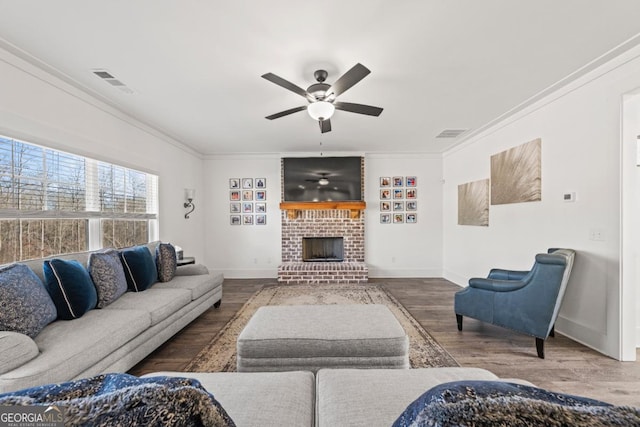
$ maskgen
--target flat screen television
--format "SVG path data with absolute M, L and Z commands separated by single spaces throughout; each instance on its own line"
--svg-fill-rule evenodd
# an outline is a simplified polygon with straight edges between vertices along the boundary
M 283 159 L 283 175 L 284 201 L 289 202 L 357 201 L 362 201 L 361 164 L 361 157 L 292 157 Z

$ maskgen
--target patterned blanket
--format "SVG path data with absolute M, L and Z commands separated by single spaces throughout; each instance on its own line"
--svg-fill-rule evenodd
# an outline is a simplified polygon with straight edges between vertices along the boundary
M 392 427 L 423 427 L 466 426 L 482 427 L 507 426 L 543 426 L 547 427 L 572 426 L 588 427 L 597 426 L 640 426 L 640 408 L 611 405 L 607 403 L 581 397 L 557 393 L 542 389 L 518 384 L 495 381 L 459 381 L 439 385 L 429 390 L 412 403 L 394 423 Z
M 86 379 L 37 387 L 0 395 L 0 405 L 11 405 L 28 406 L 32 405 L 55 406 L 63 409 L 65 426 L 129 426 L 133 425 L 154 426 L 206 426 L 235 427 L 234 423 L 213 395 L 207 392 L 196 379 L 168 377 L 140 378 L 125 374 L 106 374 Z

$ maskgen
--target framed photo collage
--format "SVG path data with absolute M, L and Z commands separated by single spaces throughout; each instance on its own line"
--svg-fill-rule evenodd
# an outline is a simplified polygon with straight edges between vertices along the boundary
M 266 178 L 229 178 L 229 185 L 230 215 L 230 225 L 266 225 L 267 221 L 267 203 Z
M 395 176 L 391 177 L 379 177 L 380 207 L 380 224 L 412 224 L 417 222 L 417 180 L 416 176 Z

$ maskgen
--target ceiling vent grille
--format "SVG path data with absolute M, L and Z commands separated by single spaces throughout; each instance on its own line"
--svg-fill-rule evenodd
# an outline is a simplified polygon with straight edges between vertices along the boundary
M 436 138 L 456 138 L 467 131 L 469 129 L 446 129 L 436 136 Z
M 106 70 L 102 69 L 95 69 L 91 72 L 104 81 L 126 93 L 130 94 L 134 91 L 128 87 L 120 80 L 116 78 L 113 74 Z

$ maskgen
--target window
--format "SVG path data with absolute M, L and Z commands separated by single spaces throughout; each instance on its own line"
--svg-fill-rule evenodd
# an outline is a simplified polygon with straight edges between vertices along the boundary
M 0 264 L 52 255 L 81 251 L 103 247 L 123 247 L 147 242 L 157 235 L 157 176 L 116 165 L 55 150 L 0 136 Z

